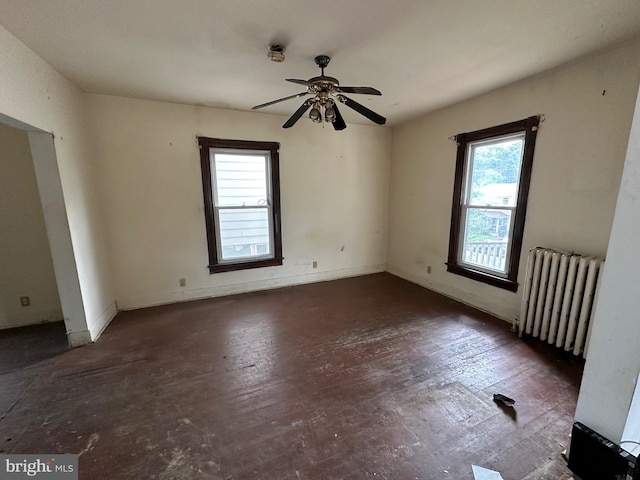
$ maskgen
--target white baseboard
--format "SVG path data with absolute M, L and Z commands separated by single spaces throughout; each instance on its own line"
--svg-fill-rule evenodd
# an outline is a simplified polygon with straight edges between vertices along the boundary
M 49 308 L 34 310 L 33 306 L 24 308 L 25 311 L 6 312 L 0 320 L 0 330 L 25 326 L 61 321 L 63 318 L 63 312 L 58 308 Z
M 70 346 L 77 347 L 89 344 L 98 340 L 98 339 L 103 332 L 117 313 L 115 302 L 111 302 L 98 317 L 88 324 L 87 330 L 71 332 L 67 332 L 68 341 Z
M 91 340 L 95 342 L 105 330 L 111 321 L 117 314 L 117 310 L 115 302 L 110 302 L 100 315 L 95 319 L 88 324 L 88 331 L 90 332 Z
M 122 310 L 129 310 L 179 302 L 237 294 L 303 284 L 319 282 L 383 272 L 385 271 L 385 264 L 340 269 L 282 277 L 203 288 L 183 289 L 175 291 L 155 293 L 117 299 L 118 308 Z
M 425 279 L 425 274 L 419 274 L 395 265 L 387 265 L 387 271 L 392 274 L 440 294 L 459 302 L 494 316 L 511 324 L 513 323 L 515 313 L 500 308 L 486 301 L 478 295 L 450 285 L 432 281 Z

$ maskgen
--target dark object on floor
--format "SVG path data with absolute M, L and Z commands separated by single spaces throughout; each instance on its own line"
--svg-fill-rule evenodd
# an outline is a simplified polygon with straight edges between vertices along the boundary
M 512 407 L 516 403 L 514 399 L 511 398 L 501 394 L 498 393 L 493 395 L 493 398 L 494 402 L 498 402 L 508 407 Z
M 637 474 L 635 457 L 588 427 L 576 421 L 573 425 L 568 465 L 570 469 L 584 480 L 626 480 L 630 479 L 640 480 Z

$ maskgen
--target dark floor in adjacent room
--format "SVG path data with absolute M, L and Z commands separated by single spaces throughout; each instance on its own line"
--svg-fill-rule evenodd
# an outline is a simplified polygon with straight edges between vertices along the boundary
M 472 480 L 471 464 L 499 471 L 506 480 L 565 480 L 571 476 L 561 458 L 571 428 L 583 363 L 540 343 L 519 339 L 506 323 L 388 274 L 367 276 L 119 313 L 97 344 L 75 349 L 60 348 L 34 362 L 18 362 L 7 354 L 10 349 L 25 350 L 9 332 L 0 332 L 0 453 L 80 453 L 80 479 L 371 479 Z M 502 408 L 491 399 L 498 392 L 516 399 L 515 409 Z

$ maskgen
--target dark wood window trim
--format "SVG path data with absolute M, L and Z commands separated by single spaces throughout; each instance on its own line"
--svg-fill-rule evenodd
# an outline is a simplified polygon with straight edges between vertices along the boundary
M 279 143 L 271 142 L 219 139 L 204 137 L 198 137 L 200 152 L 206 230 L 209 259 L 208 269 L 210 273 L 215 273 L 282 265 L 283 261 L 282 250 L 280 189 L 279 172 Z M 246 150 L 258 150 L 270 152 L 271 195 L 274 256 L 271 258 L 251 259 L 234 262 L 219 262 L 218 255 L 216 229 L 214 211 L 212 178 L 210 155 L 210 148 Z
M 455 177 L 447 270 L 452 273 L 460 275 L 498 287 L 515 292 L 518 288 L 517 278 L 523 237 L 536 136 L 540 119 L 537 115 L 526 119 L 472 132 L 459 134 L 455 138 L 458 144 Z M 458 259 L 459 255 L 462 213 L 464 197 L 464 183 L 466 179 L 467 158 L 468 144 L 510 134 L 514 134 L 525 131 L 525 142 L 520 175 L 518 196 L 513 219 L 513 233 L 509 247 L 510 251 L 506 277 L 471 268 L 467 265 L 460 263 Z

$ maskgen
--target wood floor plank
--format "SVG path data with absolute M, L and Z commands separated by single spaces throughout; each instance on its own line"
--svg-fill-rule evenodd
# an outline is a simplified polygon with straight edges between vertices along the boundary
M 567 480 L 570 475 L 559 456 L 570 432 L 583 363 L 546 345 L 518 338 L 504 322 L 386 273 L 119 313 L 97 344 L 75 349 L 60 348 L 59 338 L 48 351 L 34 355 L 24 345 L 37 345 L 37 337 L 53 333 L 31 329 L 21 342 L 19 335 L 0 332 L 0 408 L 0 451 L 7 453 L 80 453 L 80 478 L 103 479 L 151 478 L 162 479 L 370 479 L 472 480 L 471 464 L 499 470 L 505 479 Z M 515 409 L 502 408 L 492 400 L 493 393 L 504 393 L 516 399 Z

